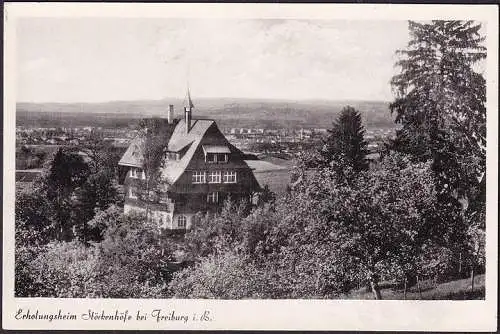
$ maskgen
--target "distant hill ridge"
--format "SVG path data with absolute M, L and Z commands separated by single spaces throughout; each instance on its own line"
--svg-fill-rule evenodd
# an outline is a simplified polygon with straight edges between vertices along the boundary
M 395 124 L 389 110 L 389 103 L 380 101 L 326 100 L 297 100 L 231 98 L 200 98 L 195 100 L 195 106 L 194 117 L 216 119 L 221 126 L 235 126 L 239 122 L 248 126 L 273 127 L 311 127 L 328 128 L 344 106 L 349 105 L 360 111 L 367 127 L 391 127 Z M 51 113 L 50 118 L 65 119 L 80 119 L 84 114 L 92 118 L 101 118 L 105 116 L 118 119 L 129 118 L 133 119 L 142 117 L 165 116 L 169 104 L 173 104 L 175 108 L 175 116 L 180 117 L 182 114 L 183 100 L 178 98 L 157 100 L 115 101 L 96 103 L 41 103 L 19 102 L 16 107 L 19 126 L 30 118 L 41 119 L 47 118 L 41 115 L 36 115 L 32 113 L 44 113 L 48 118 Z

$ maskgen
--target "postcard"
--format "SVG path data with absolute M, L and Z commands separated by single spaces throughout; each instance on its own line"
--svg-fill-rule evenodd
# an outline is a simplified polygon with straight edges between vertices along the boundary
M 5 329 L 252 330 L 360 330 L 495 331 L 497 322 L 498 178 L 498 11 L 494 5 L 261 4 L 7 3 L 4 8 L 3 287 L 2 322 Z

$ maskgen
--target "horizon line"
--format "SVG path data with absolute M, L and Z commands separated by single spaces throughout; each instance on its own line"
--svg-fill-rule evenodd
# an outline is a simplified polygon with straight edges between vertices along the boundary
M 343 98 L 336 99 L 326 98 L 306 98 L 302 99 L 292 98 L 268 97 L 264 98 L 248 97 L 199 97 L 198 100 L 215 100 L 219 99 L 232 100 L 230 99 L 239 100 L 252 100 L 275 101 L 287 101 L 300 102 L 315 101 L 336 102 L 345 101 L 368 102 L 373 102 L 390 103 L 390 100 L 376 99 L 365 99 Z M 171 100 L 184 100 L 180 97 L 166 97 L 159 99 L 147 98 L 139 99 L 123 100 L 119 99 L 113 100 L 91 101 L 63 101 L 65 102 L 57 101 L 16 101 L 16 104 L 26 103 L 27 104 L 98 104 L 132 102 L 144 101 L 153 102 L 151 101 L 159 102 Z

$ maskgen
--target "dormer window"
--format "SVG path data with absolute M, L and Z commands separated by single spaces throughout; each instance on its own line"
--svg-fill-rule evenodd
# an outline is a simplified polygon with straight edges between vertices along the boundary
M 130 177 L 138 179 L 139 178 L 145 180 L 146 178 L 145 171 L 139 168 L 131 168 L 130 171 Z
M 206 156 L 206 162 L 211 163 L 216 163 L 217 161 L 217 154 L 213 153 L 207 153 Z
M 226 163 L 228 160 L 228 154 L 218 154 L 217 157 L 218 161 L 221 162 Z
M 165 156 L 165 159 L 168 161 L 175 161 L 180 160 L 180 154 L 175 152 L 167 152 Z
M 228 156 L 229 158 L 230 151 L 228 147 L 224 145 L 202 145 L 205 157 L 205 162 L 208 163 L 226 163 L 228 160 Z

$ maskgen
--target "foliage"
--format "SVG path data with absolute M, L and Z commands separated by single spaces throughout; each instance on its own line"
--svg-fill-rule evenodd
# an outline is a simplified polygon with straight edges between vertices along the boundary
M 266 274 L 255 267 L 251 261 L 247 261 L 240 255 L 234 252 L 228 251 L 221 254 L 212 254 L 204 258 L 194 266 L 186 269 L 175 274 L 170 286 L 170 288 L 176 298 L 208 298 L 231 299 L 254 298 L 264 298 L 269 295 L 269 290 L 266 279 Z
M 457 255 L 460 259 L 456 265 L 458 269 L 467 264 L 473 267 L 483 262 L 484 244 L 482 240 L 484 233 L 484 218 L 485 203 L 486 133 L 486 81 L 478 70 L 486 57 L 486 49 L 483 44 L 485 38 L 480 35 L 481 24 L 471 21 L 434 21 L 427 23 L 420 23 L 409 21 L 411 39 L 406 49 L 398 51 L 400 58 L 397 64 L 400 68 L 400 73 L 394 76 L 391 83 L 397 98 L 390 106 L 391 111 L 396 114 L 396 122 L 403 125 L 392 144 L 397 151 L 410 153 L 416 161 L 431 161 L 438 201 L 443 219 L 448 221 L 448 227 L 444 234 L 449 245 L 443 248 L 443 243 L 427 247 L 421 267 L 438 275 L 449 274 L 449 268 L 455 265 Z M 440 259 L 439 264 L 434 259 Z
M 20 236 L 18 244 L 16 241 L 16 295 L 26 297 L 62 297 L 83 298 L 87 297 L 106 298 L 156 298 L 166 296 L 166 283 L 170 280 L 171 272 L 166 266 L 166 261 L 172 260 L 169 254 L 164 253 L 159 245 L 159 235 L 155 227 L 150 226 L 143 217 L 118 215 L 118 208 L 112 207 L 95 217 L 106 218 L 102 242 L 88 245 L 77 241 L 66 242 L 53 241 L 43 246 L 27 242 L 26 232 Z
M 172 260 L 171 255 L 163 252 L 160 246 L 160 235 L 155 225 L 147 221 L 145 217 L 132 215 L 113 215 L 113 209 L 109 209 L 110 217 L 116 218 L 107 221 L 107 227 L 104 232 L 102 241 L 95 246 L 99 253 L 100 259 L 97 266 L 97 271 L 102 275 L 100 280 L 102 297 L 121 298 L 153 298 L 166 297 L 166 284 L 170 279 L 171 273 L 167 266 L 167 262 Z
M 407 157 L 396 154 L 388 155 L 377 169 L 358 173 L 356 178 L 348 179 L 336 176 L 338 168 L 328 167 L 318 169 L 316 173 L 304 174 L 303 179 L 287 197 L 255 209 L 248 216 L 229 202 L 221 215 L 205 217 L 186 237 L 198 265 L 179 274 L 170 287 L 179 296 L 210 296 L 220 298 L 248 298 L 258 293 L 252 290 L 250 295 L 225 295 L 221 286 L 244 286 L 243 277 L 247 276 L 255 285 L 264 280 L 268 286 L 267 290 L 256 289 L 267 298 L 333 298 L 353 289 L 360 282 L 371 282 L 376 290 L 379 279 L 397 279 L 409 274 L 430 271 L 422 262 L 429 247 L 438 247 L 441 238 L 448 239 L 447 230 L 454 230 L 441 215 L 441 210 L 436 203 L 436 193 L 429 163 L 412 163 Z M 231 259 L 231 266 L 223 268 L 231 273 L 224 277 L 224 285 L 216 286 L 208 275 L 214 275 L 213 268 L 221 266 L 220 259 Z M 438 265 L 446 267 L 446 262 L 439 260 Z M 206 269 L 210 274 L 202 273 Z
M 271 203 L 275 201 L 276 199 L 276 194 L 272 191 L 270 190 L 268 185 L 266 184 L 263 189 L 258 198 L 258 203 L 256 203 L 260 206 L 264 205 L 266 203 Z
M 321 151 L 324 161 L 328 164 L 333 161 L 341 159 L 356 172 L 367 170 L 369 166 L 366 156 L 368 153 L 366 141 L 364 139 L 364 127 L 363 127 L 360 113 L 351 106 L 345 106 L 342 110 L 338 118 L 333 124 L 333 128 L 328 130 L 329 135 L 325 142 Z
M 222 254 L 225 250 L 232 249 L 240 240 L 240 225 L 247 212 L 248 205 L 243 201 L 236 203 L 229 199 L 224 202 L 223 208 L 220 213 L 209 213 L 203 216 L 199 214 L 195 223 L 191 230 L 186 233 L 185 238 L 185 250 L 189 259 L 198 260 L 211 254 Z
M 75 190 L 83 185 L 90 174 L 90 170 L 83 157 L 76 152 L 71 151 L 60 148 L 46 165 L 42 174 L 39 179 L 35 181 L 34 185 L 40 196 L 45 196 L 51 208 L 53 227 L 57 234 L 57 239 L 69 241 L 72 237 L 72 222 L 71 218 L 72 206 L 72 198 Z
M 73 199 L 73 204 L 72 217 L 73 223 L 76 229 L 76 234 L 81 241 L 85 242 L 89 240 L 100 241 L 99 230 L 88 229 L 88 223 L 94 216 L 96 212 L 107 209 L 111 205 L 119 202 L 119 198 L 117 190 L 117 183 L 112 171 L 108 169 L 103 169 L 94 174 L 91 174 L 80 188 L 76 190 Z
M 17 149 L 16 150 L 16 170 L 39 168 L 43 166 L 47 153 L 42 151 L 38 151 L 33 148 L 24 145 Z
M 56 235 L 52 219 L 53 215 L 51 205 L 46 196 L 40 193 L 39 189 L 35 187 L 31 187 L 20 191 L 16 191 L 15 200 L 15 211 L 16 233 L 25 233 L 29 231 L 35 235 L 38 240 L 38 243 L 46 243 L 55 238 Z M 29 234 L 25 238 L 31 238 Z
M 29 267 L 35 258 L 43 248 L 42 244 L 46 239 L 46 237 L 43 229 L 39 230 L 36 226 L 29 224 L 22 218 L 16 217 L 15 224 L 15 296 L 31 296 L 36 293 L 38 288 L 34 282 L 35 277 L 30 274 Z
M 464 197 L 469 203 L 479 199 L 475 195 L 485 174 L 486 118 L 485 100 L 486 96 L 486 85 L 482 74 L 476 72 L 477 64 L 486 57 L 486 49 L 482 44 L 485 38 L 479 35 L 481 25 L 471 21 L 433 21 L 429 23 L 419 23 L 410 21 L 409 26 L 411 37 L 407 49 L 398 51 L 401 58 L 398 62 L 401 72 L 393 77 L 391 83 L 397 97 L 390 107 L 391 111 L 396 114 L 396 122 L 402 124 L 403 128 L 397 134 L 395 149 L 413 153 L 417 159 L 433 159 L 433 169 L 436 174 L 438 191 L 446 193 L 455 198 Z
M 93 248 L 88 248 L 78 241 L 66 242 L 56 242 L 48 243 L 41 252 L 26 265 L 32 282 L 33 291 L 28 297 L 95 297 L 99 296 L 98 285 L 97 266 L 98 256 Z

